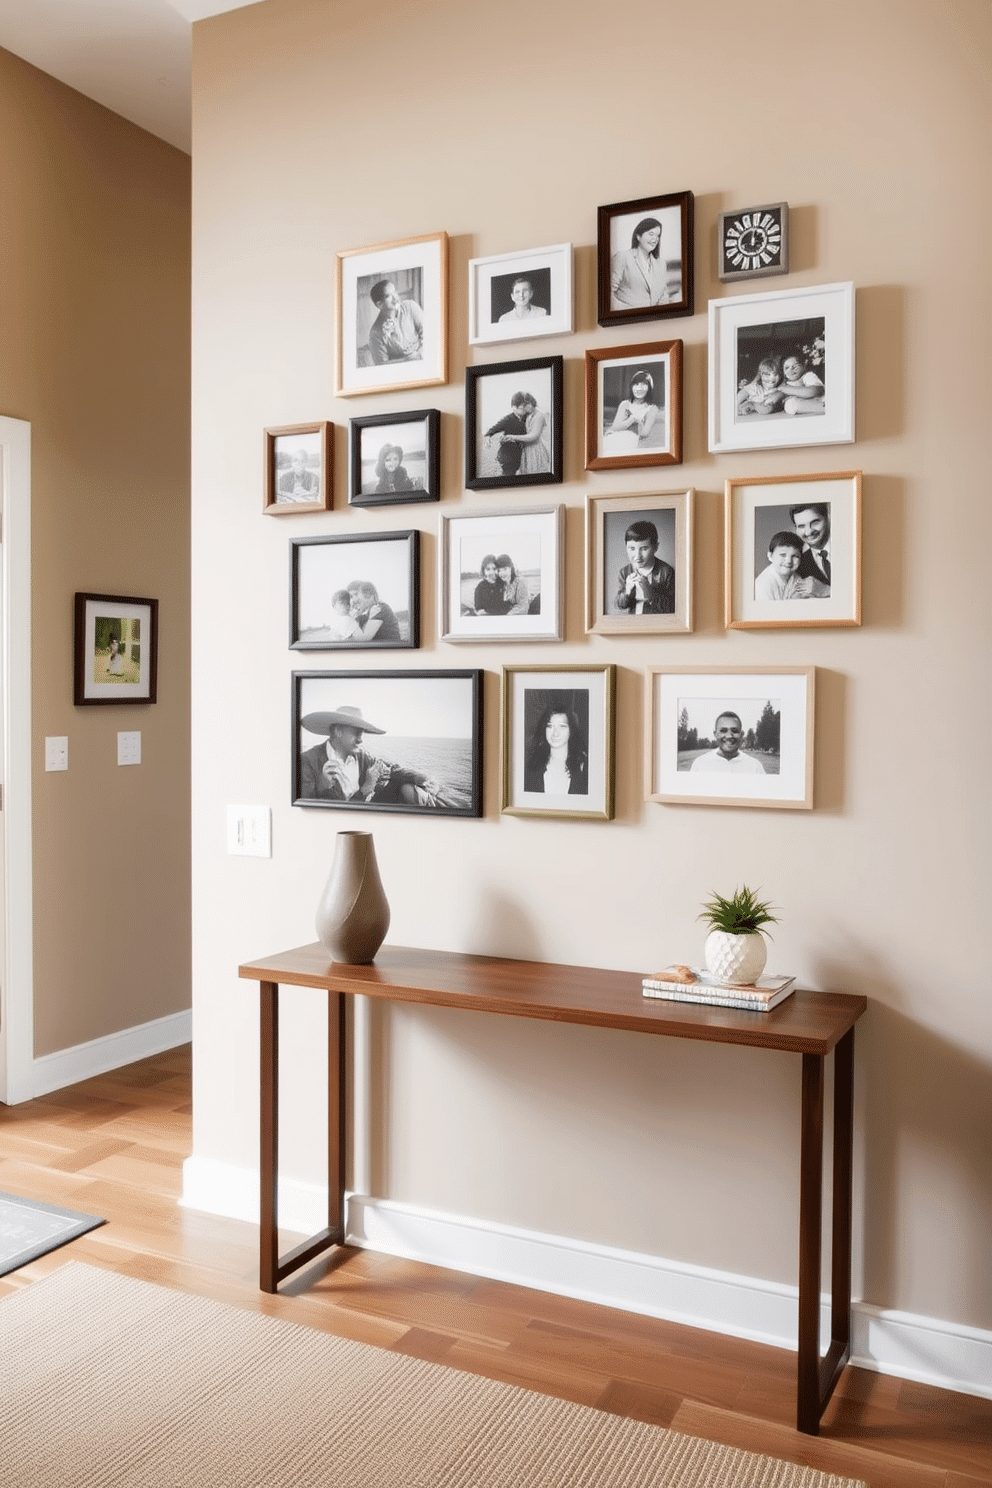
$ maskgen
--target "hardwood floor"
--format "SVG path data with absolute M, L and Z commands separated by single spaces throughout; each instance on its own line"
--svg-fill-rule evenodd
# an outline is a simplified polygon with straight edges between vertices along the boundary
M 0 1279 L 0 1295 L 26 1285 L 74 1259 L 259 1312 L 291 1319 L 336 1334 L 701 1436 L 866 1481 L 873 1488 L 992 1488 L 992 1402 L 848 1367 L 815 1440 L 794 1430 L 794 1353 L 356 1249 L 344 1248 L 285 1283 L 279 1297 L 258 1292 L 256 1226 L 179 1208 L 181 1169 L 191 1141 L 190 1050 L 184 1047 L 20 1106 L 0 1108 L 0 1189 L 105 1216 L 108 1224 Z

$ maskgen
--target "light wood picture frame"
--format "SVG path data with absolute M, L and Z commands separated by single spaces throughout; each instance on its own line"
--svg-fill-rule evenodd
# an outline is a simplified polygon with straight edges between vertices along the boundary
M 614 635 L 690 633 L 693 626 L 693 488 L 678 491 L 588 497 L 586 505 L 586 601 L 585 626 L 587 633 Z
M 297 515 L 332 510 L 334 426 L 327 420 L 266 428 L 263 432 L 263 514 L 275 516 Z
M 448 235 L 442 231 L 339 252 L 335 255 L 336 395 L 343 397 L 444 384 L 448 375 Z
M 645 700 L 645 775 L 647 800 L 660 803 L 809 810 L 813 807 L 815 667 L 649 667 Z
M 501 811 L 507 815 L 612 820 L 614 809 L 615 667 L 608 664 L 553 667 L 545 665 L 504 667 L 502 677 Z
M 848 472 L 728 479 L 725 484 L 725 623 L 729 629 L 822 628 L 855 627 L 861 624 L 862 565 L 861 560 L 862 472 Z

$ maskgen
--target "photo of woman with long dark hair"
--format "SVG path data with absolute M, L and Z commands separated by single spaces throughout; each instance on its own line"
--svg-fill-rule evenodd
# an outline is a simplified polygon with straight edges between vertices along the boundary
M 553 693 L 540 713 L 531 734 L 525 766 L 524 791 L 554 795 L 588 795 L 588 755 L 587 732 L 580 720 L 573 693 Z

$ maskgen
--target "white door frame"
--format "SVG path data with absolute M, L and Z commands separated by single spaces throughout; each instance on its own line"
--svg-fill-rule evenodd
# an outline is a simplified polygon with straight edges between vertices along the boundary
M 0 968 L 0 1101 L 11 1106 L 34 1096 L 32 811 L 31 478 L 30 422 L 0 416 L 0 566 L 0 628 L 0 711 L 2 715 L 2 812 L 0 816 L 0 847 L 3 859 L 3 952 Z

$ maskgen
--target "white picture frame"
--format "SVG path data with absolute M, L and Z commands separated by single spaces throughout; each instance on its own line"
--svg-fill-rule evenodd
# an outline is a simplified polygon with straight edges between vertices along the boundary
M 708 445 L 711 452 L 797 447 L 853 442 L 855 438 L 855 288 L 851 281 L 822 286 L 797 287 L 709 301 L 709 394 Z M 778 365 L 778 381 L 765 388 L 762 379 L 774 377 L 759 370 L 763 362 Z M 801 368 L 791 381 L 783 374 L 791 360 Z
M 556 641 L 563 640 L 564 508 L 561 504 L 538 508 L 509 508 L 491 512 L 442 517 L 439 539 L 439 638 L 449 642 Z M 507 557 L 512 559 L 513 573 L 502 577 L 498 564 L 490 578 L 484 559 Z M 509 593 L 515 608 L 526 601 L 527 611 L 499 613 Z
M 447 382 L 448 236 L 443 231 L 339 252 L 335 256 L 336 347 L 335 394 L 341 397 L 438 385 Z M 395 305 L 378 292 L 385 285 L 393 285 Z M 396 330 L 387 329 L 391 309 Z M 405 343 L 415 349 L 402 355 Z
M 647 674 L 645 725 L 645 765 L 646 799 L 657 803 L 813 809 L 813 780 L 815 667 L 649 667 Z M 728 718 L 737 718 L 736 739 L 723 740 L 719 724 Z
M 469 261 L 469 342 L 474 345 L 491 344 L 569 333 L 573 331 L 573 250 L 570 242 L 475 259 Z M 522 290 L 517 293 L 514 281 L 526 279 L 531 285 L 530 297 L 525 302 Z

